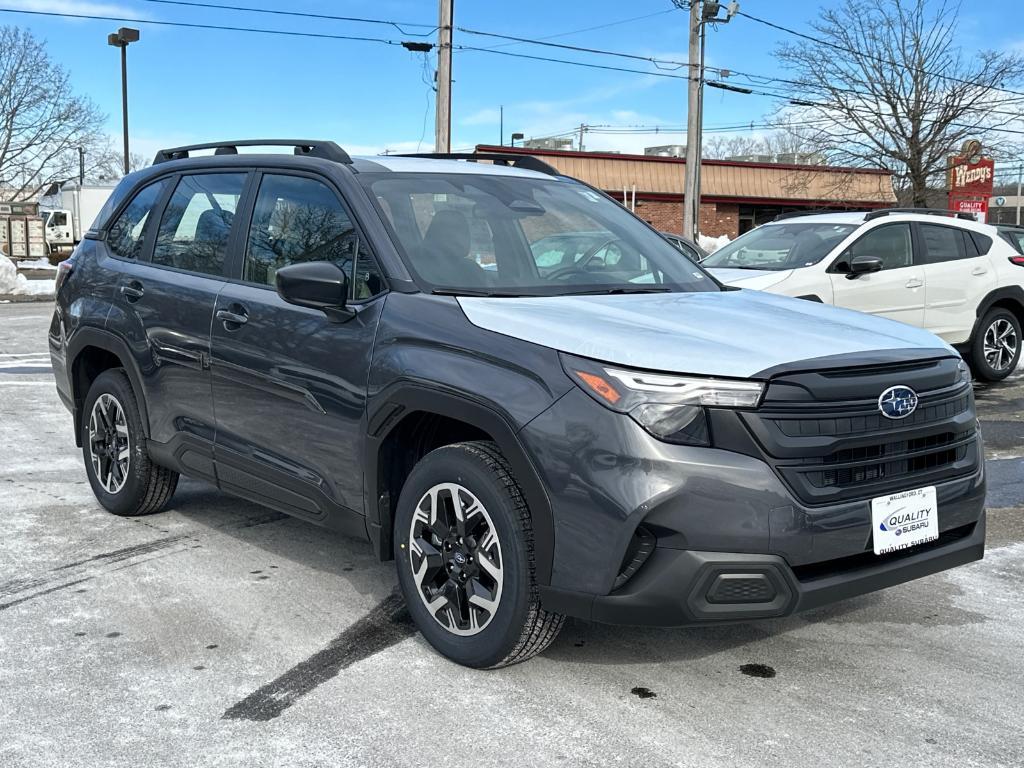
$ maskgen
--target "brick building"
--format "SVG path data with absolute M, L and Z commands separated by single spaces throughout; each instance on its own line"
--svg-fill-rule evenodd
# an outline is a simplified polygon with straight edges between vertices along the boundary
M 889 207 L 896 203 L 890 172 L 884 170 L 704 159 L 701 164 L 702 194 L 699 229 L 703 235 L 734 237 L 787 211 L 807 209 L 857 209 Z M 513 148 L 478 144 L 477 151 L 533 155 L 568 175 L 579 178 L 601 189 L 631 207 L 635 206 L 636 213 L 660 230 L 681 233 L 685 159 L 660 156 Z

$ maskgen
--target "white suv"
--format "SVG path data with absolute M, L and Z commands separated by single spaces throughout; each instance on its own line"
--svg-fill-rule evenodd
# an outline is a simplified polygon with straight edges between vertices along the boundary
M 977 377 L 990 381 L 1002 380 L 1016 368 L 1021 352 L 1021 328 L 1024 323 L 1024 258 L 990 226 L 945 211 L 888 209 L 869 212 L 846 212 L 785 215 L 746 233 L 701 262 L 719 279 L 728 284 L 832 304 L 889 318 L 930 330 L 955 347 L 970 361 Z

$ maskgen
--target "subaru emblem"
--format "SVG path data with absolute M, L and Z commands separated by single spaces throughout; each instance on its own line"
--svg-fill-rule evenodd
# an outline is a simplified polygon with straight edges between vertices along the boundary
M 898 385 L 886 389 L 880 396 L 878 400 L 878 407 L 883 416 L 892 419 L 902 419 L 913 413 L 918 405 L 918 396 L 911 388 L 902 385 Z

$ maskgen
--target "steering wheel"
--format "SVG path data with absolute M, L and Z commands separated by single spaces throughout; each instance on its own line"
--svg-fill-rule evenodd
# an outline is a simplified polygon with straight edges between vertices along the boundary
M 573 264 L 554 270 L 546 276 L 548 280 L 557 280 L 575 273 L 587 274 L 587 266 L 599 252 L 611 245 L 620 241 L 620 238 L 611 238 L 605 241 L 601 242 L 587 250 L 580 259 Z

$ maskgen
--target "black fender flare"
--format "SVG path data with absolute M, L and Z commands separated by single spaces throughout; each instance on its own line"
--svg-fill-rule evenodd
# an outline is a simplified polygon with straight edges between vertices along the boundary
M 86 348 L 95 347 L 113 354 L 120 360 L 133 388 L 139 408 L 145 437 L 150 438 L 150 428 L 147 404 L 141 383 L 142 379 L 137 362 L 128 345 L 124 340 L 115 334 L 99 328 L 88 326 L 77 329 L 69 339 L 66 352 L 68 376 L 74 399 L 74 413 L 76 440 L 80 446 L 81 437 L 79 428 L 86 392 L 78 392 L 75 372 L 79 357 Z
M 1024 325 L 1024 288 L 1017 286 L 1005 286 L 990 291 L 979 304 L 976 311 L 976 319 L 968 341 L 961 346 L 968 351 L 973 344 L 981 322 L 995 303 L 1008 299 L 1016 303 L 1019 309 L 1017 314 Z
M 391 559 L 393 507 L 397 500 L 391 500 L 391 508 L 382 503 L 378 488 L 379 462 L 380 449 L 384 440 L 405 414 L 416 411 L 432 413 L 467 423 L 489 434 L 507 459 L 523 492 L 531 514 L 534 535 L 535 573 L 538 584 L 550 584 L 554 546 L 554 524 L 550 501 L 536 468 L 517 435 L 517 430 L 501 412 L 492 405 L 464 393 L 411 382 L 397 382 L 375 396 L 368 411 L 366 439 L 364 445 L 364 485 L 367 533 L 380 560 Z

